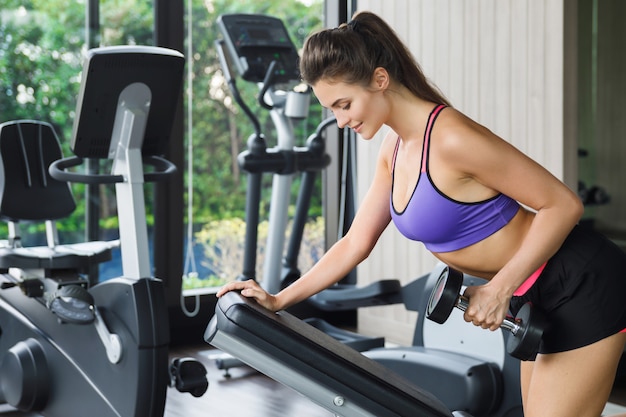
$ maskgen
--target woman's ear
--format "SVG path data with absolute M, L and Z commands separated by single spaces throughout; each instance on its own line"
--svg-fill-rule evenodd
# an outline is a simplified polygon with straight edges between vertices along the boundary
M 390 81 L 389 75 L 386 69 L 382 67 L 377 67 L 374 71 L 372 78 L 372 86 L 377 89 L 384 90 L 388 88 Z

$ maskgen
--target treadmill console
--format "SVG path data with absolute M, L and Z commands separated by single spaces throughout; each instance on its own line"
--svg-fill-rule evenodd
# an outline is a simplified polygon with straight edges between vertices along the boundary
M 243 79 L 252 82 L 262 83 L 272 61 L 276 62 L 274 77 L 275 83 L 285 83 L 299 80 L 298 53 L 283 23 L 280 19 L 265 15 L 251 14 L 226 14 L 219 16 L 217 23 L 228 49 L 232 62 Z

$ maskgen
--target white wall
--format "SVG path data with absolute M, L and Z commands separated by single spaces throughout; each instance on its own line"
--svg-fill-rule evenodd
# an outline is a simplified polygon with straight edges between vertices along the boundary
M 486 126 L 542 164 L 558 177 L 563 178 L 565 162 L 564 115 L 564 6 L 562 0 L 358 0 L 358 9 L 372 11 L 385 19 L 408 45 L 426 74 L 443 92 L 455 107 Z M 358 269 L 359 284 L 363 284 L 384 278 L 397 278 L 406 282 L 429 271 L 436 261 L 419 243 L 407 241 L 391 225 L 384 234 L 371 256 Z M 406 312 L 402 306 L 363 309 L 359 310 L 359 331 L 365 334 L 383 335 L 390 341 L 403 344 L 411 343 L 415 316 Z M 363 197 L 372 176 L 379 144 L 385 132 L 380 132 L 377 140 L 358 142 L 357 156 L 359 197 Z

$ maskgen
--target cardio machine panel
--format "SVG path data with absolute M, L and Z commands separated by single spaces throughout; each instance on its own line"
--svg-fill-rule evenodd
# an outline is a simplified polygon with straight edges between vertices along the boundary
M 163 155 L 171 134 L 174 116 L 181 91 L 183 70 L 185 62 L 184 56 L 177 51 L 149 46 L 124 46 L 97 48 L 89 50 L 85 58 L 83 67 L 81 85 L 77 102 L 77 112 L 73 129 L 71 148 L 76 156 L 105 159 L 110 157 L 110 149 L 119 97 L 123 90 L 131 84 L 142 84 L 148 87 L 151 94 L 150 107 L 142 150 L 143 155 Z
M 298 53 L 282 21 L 271 16 L 251 14 L 227 14 L 219 16 L 217 23 L 223 36 L 236 69 L 243 79 L 252 82 L 262 82 L 265 78 L 272 61 L 276 62 L 274 77 L 275 82 L 280 83 L 299 80 L 298 59 Z

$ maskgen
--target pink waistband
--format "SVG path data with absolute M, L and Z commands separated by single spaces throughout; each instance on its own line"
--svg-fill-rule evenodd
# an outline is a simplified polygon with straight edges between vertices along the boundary
M 543 263 L 532 275 L 523 282 L 513 294 L 515 296 L 521 296 L 525 294 L 532 286 L 537 280 L 546 266 L 547 262 Z
M 518 289 L 514 292 L 513 296 L 521 296 L 525 294 L 532 286 L 537 280 L 546 266 L 547 262 L 539 267 L 530 277 L 526 279 Z M 620 333 L 626 333 L 626 328 L 622 330 L 621 329 Z

